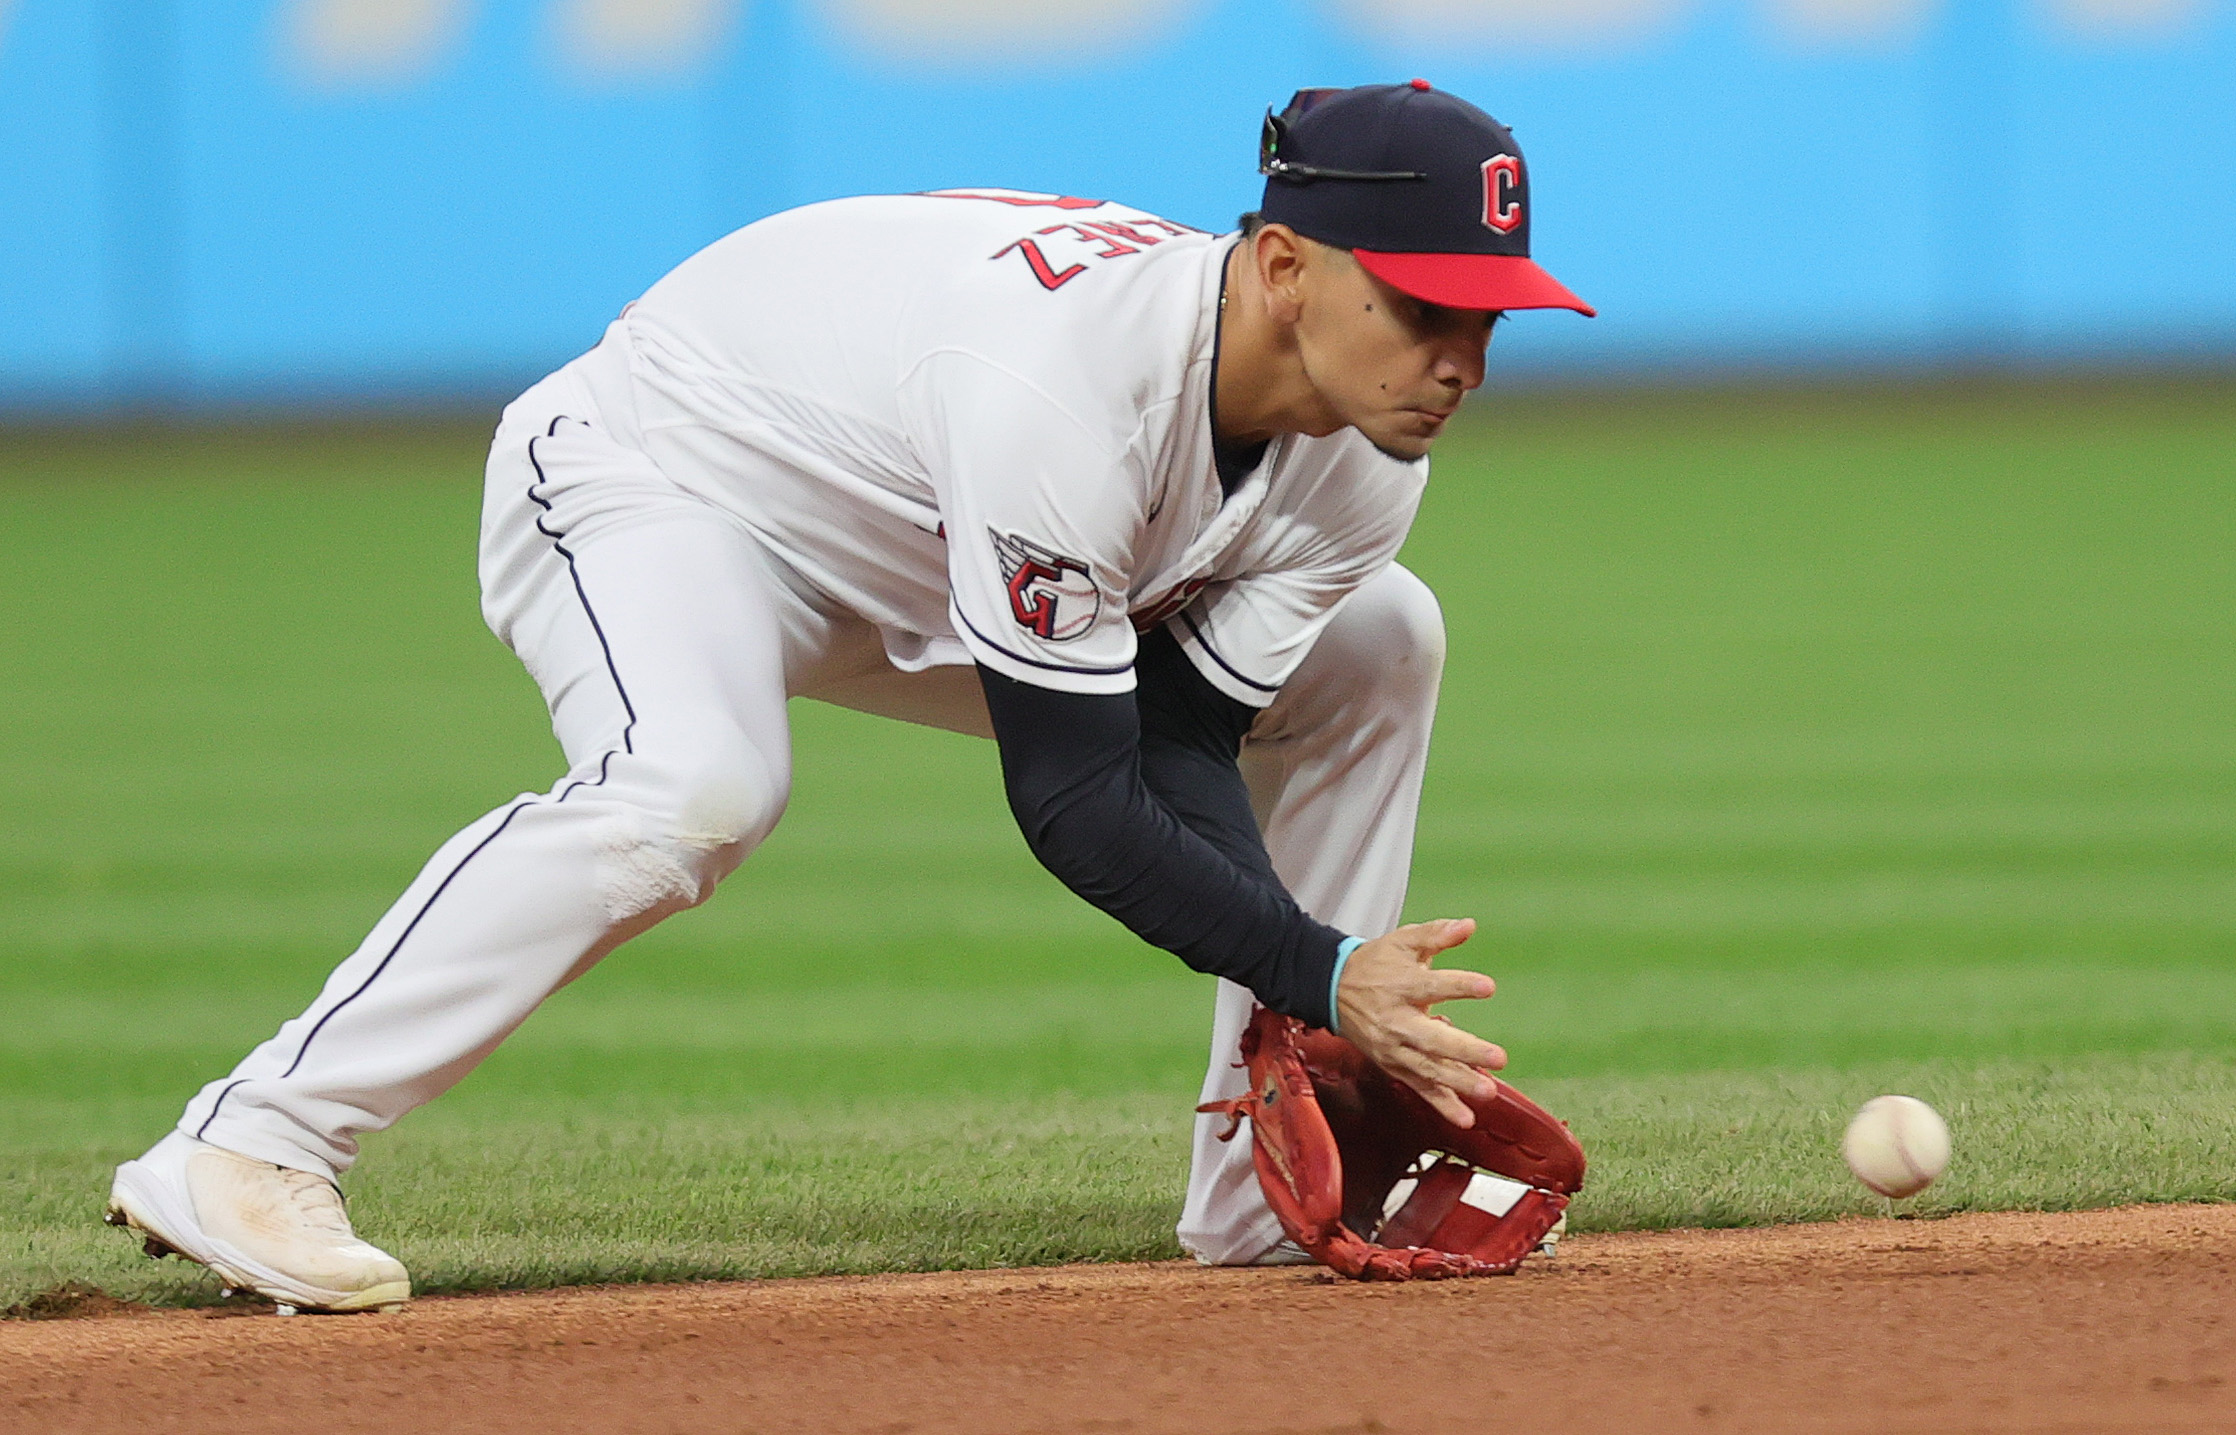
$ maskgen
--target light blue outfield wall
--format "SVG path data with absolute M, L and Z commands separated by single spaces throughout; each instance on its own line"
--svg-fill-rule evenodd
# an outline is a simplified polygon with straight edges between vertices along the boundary
M 623 302 L 704 241 L 770 210 L 831 195 L 991 183 L 1120 197 L 1203 227 L 1224 227 L 1253 200 L 1257 116 L 1297 85 L 1428 76 L 1513 124 L 1534 167 L 1537 253 L 1604 316 L 1528 315 L 1501 340 L 1510 372 L 1673 370 L 1752 364 L 2236 357 L 2236 0 L 277 0 L 0 0 L 0 407 L 154 399 L 184 402 L 503 390 L 580 350 Z

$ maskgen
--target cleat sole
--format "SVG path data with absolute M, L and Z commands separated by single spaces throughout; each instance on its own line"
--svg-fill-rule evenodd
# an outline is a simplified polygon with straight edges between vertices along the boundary
M 121 1204 L 110 1204 L 103 1217 L 105 1224 L 127 1230 L 142 1237 L 142 1251 L 147 1258 L 160 1260 L 168 1256 L 178 1255 L 185 1258 L 182 1253 L 137 1220 Z

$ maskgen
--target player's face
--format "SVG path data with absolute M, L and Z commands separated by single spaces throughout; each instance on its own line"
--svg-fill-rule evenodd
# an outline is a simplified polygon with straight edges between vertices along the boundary
M 1382 452 L 1404 461 L 1423 457 L 1465 395 L 1484 381 L 1487 350 L 1497 313 L 1444 308 L 1411 297 L 1372 276 L 1344 251 L 1316 246 L 1303 280 L 1295 337 L 1306 374 L 1324 404 L 1341 425 L 1355 427 Z

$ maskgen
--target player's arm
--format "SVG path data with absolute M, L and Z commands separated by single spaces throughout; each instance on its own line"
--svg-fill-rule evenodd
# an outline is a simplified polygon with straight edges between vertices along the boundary
M 1203 677 L 1161 630 L 1142 640 L 1133 694 L 1075 694 L 1040 688 L 980 667 L 1013 810 L 1036 856 L 1074 891 L 1191 966 L 1239 982 L 1275 1011 L 1341 1030 L 1361 1050 L 1463 1128 L 1474 1118 L 1457 1093 L 1480 1098 L 1492 1093 L 1479 1069 L 1503 1066 L 1503 1051 L 1426 1013 L 1435 1001 L 1491 995 L 1489 977 L 1429 966 L 1435 954 L 1467 939 L 1473 922 L 1435 922 L 1403 927 L 1357 946 L 1338 964 L 1348 938 L 1304 914 L 1272 871 L 1235 758 L 1257 710 L 1220 692 Z
M 1462 937 L 1411 926 L 1367 941 L 1342 961 L 1340 992 L 1329 994 L 1346 936 L 1306 915 L 1272 875 L 1260 843 L 1236 845 L 1243 832 L 1256 836 L 1238 771 L 1184 786 L 1200 831 L 1150 788 L 1148 774 L 1188 768 L 1190 744 L 1146 736 L 1125 580 L 1150 503 L 1146 468 L 1127 446 L 1140 418 L 1117 388 L 1118 412 L 1058 380 L 1083 376 L 1075 362 L 1002 365 L 947 345 L 925 359 L 902 386 L 909 429 L 941 502 L 956 631 L 979 664 L 1012 807 L 1035 854 L 1078 894 L 1193 967 L 1234 979 L 1271 1008 L 1323 1027 L 1335 1023 L 1367 1055 L 1464 1126 L 1470 1114 L 1453 1092 L 1480 1092 L 1476 1067 L 1502 1064 L 1496 1048 L 1427 1015 L 1428 1001 L 1489 993 L 1489 978 L 1429 968 L 1429 955 Z M 1248 690 L 1224 693 L 1248 707 L 1262 704 L 1300 660 L 1344 585 L 1364 576 L 1344 568 L 1323 581 L 1288 586 L 1266 620 L 1238 625 L 1221 617 L 1249 603 L 1210 603 L 1190 641 L 1269 656 Z M 1394 530 L 1382 546 L 1394 553 L 1412 495 L 1356 492 L 1346 502 Z M 1356 549 L 1352 568 L 1388 560 L 1373 543 Z M 1226 735 L 1223 765 L 1231 770 L 1242 726 Z M 1188 660 L 1216 688 L 1218 662 Z M 1355 517 L 1335 513 L 1327 531 L 1356 527 Z
M 992 357 L 949 345 L 923 361 L 905 389 L 914 437 L 941 502 L 955 630 L 978 664 L 1013 811 L 1034 854 L 1078 895 L 1197 969 L 1234 979 L 1276 1010 L 1325 1028 L 1333 1020 L 1330 987 L 1344 935 L 1305 914 L 1271 873 L 1233 760 L 1250 717 L 1235 704 L 1164 701 L 1158 685 L 1190 668 L 1161 631 L 1145 653 L 1128 617 L 1129 576 L 1152 502 L 1151 462 L 1132 448 L 1143 419 L 1128 385 L 1102 380 L 1072 352 L 1040 352 L 1013 335 L 984 341 Z
M 1243 984 L 1270 1008 L 1322 1027 L 1333 1024 L 1331 983 L 1345 935 L 1305 914 L 1272 873 L 1235 757 L 1256 711 L 1214 690 L 1198 676 L 1170 638 L 1159 631 L 1142 640 L 1133 693 L 1086 695 L 1033 686 L 982 666 L 980 672 L 999 746 L 1011 808 L 1035 856 L 1078 895 L 1193 967 Z
M 1359 565 L 1388 559 L 1394 540 L 1381 546 L 1359 545 L 1323 564 L 1300 562 L 1294 570 L 1215 588 L 1155 649 L 1144 639 L 1140 669 L 1143 698 L 1145 771 L 1159 794 L 1235 792 L 1222 811 L 1240 811 L 1249 853 L 1230 841 L 1220 845 L 1246 865 L 1264 852 L 1232 759 L 1258 710 L 1291 674 L 1338 597 L 1372 576 Z M 1335 1029 L 1458 1126 L 1473 1120 L 1462 1097 L 1487 1098 L 1493 1089 L 1483 1070 L 1504 1067 L 1503 1050 L 1428 1013 L 1436 1002 L 1492 996 L 1496 984 L 1480 973 L 1434 967 L 1434 958 L 1473 935 L 1472 920 L 1405 925 L 1357 946 L 1341 962 L 1336 988 Z M 1322 514 L 1316 532 L 1342 530 L 1341 514 Z M 1159 771 L 1173 772 L 1175 781 L 1157 782 Z M 1402 537 L 1403 521 L 1390 525 Z
M 1141 637 L 1135 663 L 1142 777 L 1150 792 L 1172 809 L 1181 822 L 1255 879 L 1279 887 L 1238 763 L 1239 750 L 1261 710 L 1221 693 L 1197 672 L 1167 629 L 1159 628 Z

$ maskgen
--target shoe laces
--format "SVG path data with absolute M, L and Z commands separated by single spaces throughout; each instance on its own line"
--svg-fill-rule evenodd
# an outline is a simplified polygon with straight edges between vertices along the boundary
M 343 1239 L 355 1239 L 339 1189 L 329 1180 L 308 1172 L 282 1167 L 279 1177 L 294 1208 L 306 1225 Z

